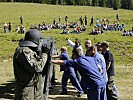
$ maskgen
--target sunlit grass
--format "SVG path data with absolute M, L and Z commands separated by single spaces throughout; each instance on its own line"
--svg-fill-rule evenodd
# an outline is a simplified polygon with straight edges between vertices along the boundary
M 0 62 L 1 63 L 1 61 L 6 60 L 12 59 L 15 49 L 18 45 L 18 40 L 24 36 L 24 34 L 19 34 L 15 32 L 16 25 L 20 25 L 20 21 L 19 19 L 21 15 L 24 17 L 24 25 L 27 30 L 28 30 L 31 25 L 34 24 L 40 24 L 44 21 L 48 24 L 54 23 L 52 22 L 55 17 L 58 23 L 58 17 L 62 15 L 61 23 L 65 23 L 64 19 L 66 15 L 69 17 L 68 21 L 70 22 L 74 21 L 78 21 L 81 16 L 83 16 L 87 15 L 88 17 L 88 24 L 90 23 L 90 19 L 93 15 L 95 20 L 98 18 L 103 19 L 101 18 L 106 18 L 110 20 L 113 23 L 116 19 L 115 20 L 116 13 L 120 12 L 120 19 L 121 19 L 120 23 L 124 23 L 126 27 L 125 29 L 128 30 L 132 28 L 133 26 L 133 11 L 131 10 L 126 10 L 120 9 L 116 11 L 115 11 L 110 8 L 91 7 L 77 6 L 70 6 L 48 5 L 38 4 L 18 3 L 0 3 Z M 65 40 L 68 36 L 71 40 L 75 40 L 75 38 L 79 38 L 81 40 L 81 44 L 84 45 L 84 40 L 88 38 L 88 39 L 92 40 L 92 43 L 95 44 L 98 42 L 104 41 L 108 41 L 110 44 L 110 48 L 114 54 L 116 75 L 115 82 L 119 92 L 120 98 L 123 100 L 132 100 L 133 98 L 133 86 L 132 88 L 133 79 L 132 81 L 133 75 L 132 73 L 133 69 L 132 67 L 133 63 L 133 37 L 129 37 L 129 36 L 125 37 L 121 36 L 121 32 L 117 31 L 116 32 L 114 31 L 110 32 L 110 31 L 105 32 L 101 35 L 89 35 L 89 34 L 92 29 L 93 28 L 88 25 L 87 27 L 87 31 L 81 34 L 71 34 L 67 35 L 59 34 L 63 31 L 61 30 L 54 29 L 47 31 L 42 31 L 43 36 L 45 37 L 49 36 L 53 36 L 55 37 L 56 45 L 59 49 L 62 46 L 67 46 L 68 48 L 68 52 L 71 56 L 71 50 L 72 50 L 68 45 L 66 40 Z M 14 79 L 13 74 L 13 69 L 11 61 L 10 61 L 0 64 L 0 68 L 1 72 L 0 73 L 0 84 L 4 82 L 5 83 L 6 81 Z M 3 26 L 5 22 L 9 23 L 7 22 L 11 21 L 13 26 L 13 31 L 10 33 L 3 33 Z M 61 75 L 58 70 L 57 77 L 61 77 Z

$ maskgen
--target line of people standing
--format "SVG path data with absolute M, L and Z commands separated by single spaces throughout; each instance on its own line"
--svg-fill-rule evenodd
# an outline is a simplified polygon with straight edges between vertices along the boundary
M 69 39 L 67 37 L 67 40 L 69 44 L 73 49 L 72 54 L 72 60 L 64 59 L 58 60 L 54 60 L 52 61 L 53 63 L 63 65 L 68 68 L 68 66 L 73 68 L 76 69 L 81 77 L 81 79 L 79 79 L 82 88 L 85 93 L 87 93 L 88 100 L 119 100 L 118 93 L 116 87 L 114 83 L 114 75 L 115 77 L 114 68 L 114 60 L 112 52 L 109 49 L 109 44 L 106 42 L 99 43 L 95 46 L 92 46 L 91 41 L 92 40 L 86 40 L 85 43 L 86 52 L 84 57 L 83 49 L 78 39 L 75 40 L 75 43 L 74 43 Z M 77 78 L 80 77 L 76 74 Z M 99 52 L 100 50 L 100 54 Z M 76 71 L 74 72 L 76 73 Z

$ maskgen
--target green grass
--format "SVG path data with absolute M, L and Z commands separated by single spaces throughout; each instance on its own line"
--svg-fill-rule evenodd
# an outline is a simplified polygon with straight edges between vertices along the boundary
M 18 45 L 17 39 L 18 40 L 24 36 L 24 34 L 19 34 L 15 32 L 14 32 L 16 25 L 20 25 L 20 21 L 19 19 L 21 15 L 24 17 L 24 25 L 27 30 L 31 25 L 32 24 L 38 24 L 43 22 L 44 21 L 49 24 L 52 23 L 55 17 L 58 22 L 58 16 L 62 16 L 61 22 L 64 23 L 64 18 L 67 14 L 69 18 L 69 22 L 76 21 L 82 16 L 87 15 L 89 20 L 88 21 L 89 24 L 90 20 L 90 19 L 93 15 L 95 20 L 98 18 L 107 18 L 113 23 L 115 20 L 116 13 L 119 12 L 120 14 L 120 19 L 121 19 L 120 23 L 125 23 L 126 27 L 126 30 L 132 29 L 133 25 L 133 10 L 126 10 L 120 9 L 116 11 L 115 11 L 110 8 L 91 7 L 77 6 L 70 6 L 48 5 L 39 4 L 17 3 L 0 3 L 0 12 L 1 10 L 0 19 L 0 61 L 2 61 L 6 59 L 12 59 L 15 49 Z M 133 69 L 132 67 L 133 63 L 133 37 L 125 37 L 121 36 L 121 32 L 110 31 L 106 32 L 105 32 L 101 35 L 89 35 L 89 34 L 93 27 L 87 26 L 87 31 L 81 34 L 73 34 L 65 35 L 59 34 L 63 31 L 61 30 L 57 30 L 55 29 L 47 31 L 42 31 L 43 36 L 45 37 L 50 36 L 54 36 L 55 38 L 56 44 L 59 49 L 62 46 L 67 46 L 69 54 L 71 54 L 71 50 L 72 50 L 68 45 L 65 39 L 67 37 L 73 40 L 76 38 L 80 38 L 82 46 L 84 44 L 84 40 L 88 38 L 88 39 L 92 40 L 92 43 L 95 44 L 98 42 L 107 41 L 110 43 L 110 48 L 112 51 L 114 55 L 116 67 L 116 85 L 117 85 L 120 97 L 123 100 L 132 100 L 133 98 L 133 86 L 132 88 L 133 79 L 132 81 L 133 75 L 132 73 Z M 9 80 L 13 79 L 13 69 L 11 61 L 0 64 L 0 71 L 1 69 L 0 78 L 0 84 Z M 7 34 L 3 33 L 3 28 L 4 22 L 8 22 L 11 21 L 13 26 L 13 30 L 11 33 L 7 33 Z M 60 74 L 57 76 L 60 77 Z
M 4 59 L 12 58 L 14 51 L 17 46 L 18 42 L 12 42 L 12 40 L 18 40 L 24 36 L 25 35 L 20 35 L 15 32 L 14 31 L 16 26 L 21 24 L 19 19 L 21 15 L 24 17 L 24 26 L 25 26 L 27 30 L 33 24 L 38 24 L 43 22 L 44 21 L 48 24 L 52 23 L 55 17 L 58 22 L 58 16 L 62 16 L 61 22 L 64 23 L 64 18 L 67 14 L 69 18 L 69 22 L 76 21 L 82 16 L 87 15 L 89 20 L 88 21 L 89 24 L 91 16 L 94 16 L 94 19 L 99 18 L 107 18 L 113 23 L 115 20 L 116 13 L 119 12 L 120 14 L 120 19 L 121 19 L 120 23 L 125 23 L 126 27 L 126 30 L 131 29 L 131 28 L 133 24 L 132 17 L 133 19 L 133 11 L 131 10 L 125 10 L 121 9 L 116 11 L 111 9 L 112 8 L 89 7 L 79 6 L 69 6 L 49 5 L 38 4 L 18 3 L 0 3 L 0 9 L 1 13 L 0 18 L 1 22 L 0 23 L 0 31 L 2 34 L 0 34 L 0 45 L 2 45 L 0 48 L 0 58 L 1 62 Z M 44 37 L 50 36 L 54 36 L 59 48 L 63 45 L 67 46 L 68 48 L 69 54 L 71 49 L 72 48 L 68 47 L 67 42 L 65 40 L 66 36 L 73 40 L 78 37 L 81 41 L 83 46 L 84 41 L 86 38 L 91 39 L 93 44 L 94 44 L 100 41 L 107 41 L 110 43 L 111 47 L 110 47 L 115 57 L 115 63 L 118 65 L 131 65 L 133 64 L 132 59 L 133 61 L 133 41 L 132 37 L 125 37 L 121 36 L 121 32 L 113 32 L 115 31 L 109 32 L 105 32 L 103 33 L 105 34 L 96 36 L 88 35 L 93 27 L 87 26 L 87 31 L 82 34 L 78 35 L 72 34 L 68 35 L 64 35 L 60 34 L 63 30 L 58 30 L 42 31 Z M 8 22 L 11 21 L 13 26 L 13 33 L 3 34 L 3 29 L 4 22 Z

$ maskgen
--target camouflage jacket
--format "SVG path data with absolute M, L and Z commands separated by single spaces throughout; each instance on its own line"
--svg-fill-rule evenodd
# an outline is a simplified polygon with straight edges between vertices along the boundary
M 33 51 L 28 47 L 18 47 L 15 52 L 13 60 L 14 72 L 16 85 L 18 85 L 23 87 L 28 86 L 32 86 L 36 84 L 37 84 L 38 80 L 38 78 L 44 67 L 46 63 L 47 59 L 47 54 L 45 53 L 43 53 L 41 59 L 37 54 L 37 53 Z

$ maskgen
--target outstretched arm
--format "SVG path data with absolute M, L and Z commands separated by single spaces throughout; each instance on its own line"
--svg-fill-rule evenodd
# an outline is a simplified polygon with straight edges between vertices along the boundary
M 75 44 L 74 42 L 67 38 L 67 41 L 70 47 L 73 48 L 74 48 Z
M 64 65 L 64 60 L 52 60 L 51 62 L 55 64 L 62 65 Z
M 53 55 L 52 58 L 60 58 L 60 55 Z

